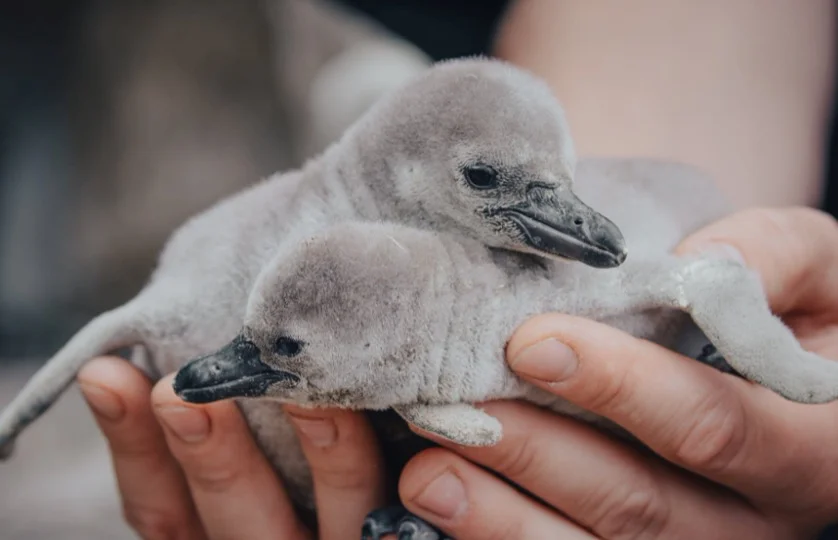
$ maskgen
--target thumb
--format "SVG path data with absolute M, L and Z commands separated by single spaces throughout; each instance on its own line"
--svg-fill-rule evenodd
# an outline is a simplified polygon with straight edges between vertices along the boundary
M 760 275 L 770 306 L 775 313 L 786 314 L 796 310 L 811 312 L 838 310 L 838 223 L 834 218 L 818 210 L 802 207 L 749 209 L 735 213 L 711 224 L 689 236 L 677 246 L 675 253 L 681 255 L 700 252 L 715 246 L 724 245 L 732 247 L 741 254 L 746 264 Z

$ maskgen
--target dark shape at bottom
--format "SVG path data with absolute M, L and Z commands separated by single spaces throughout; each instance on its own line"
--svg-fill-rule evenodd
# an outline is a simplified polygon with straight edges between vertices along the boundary
M 10 438 L 0 436 L 0 461 L 5 460 L 11 457 L 14 452 L 14 441 Z
M 375 510 L 369 513 L 364 521 L 361 534 L 361 540 L 380 540 L 387 535 L 396 535 L 398 540 L 454 540 L 420 518 L 410 513 L 403 506 L 391 506 Z
M 375 510 L 369 513 L 366 517 L 363 524 L 361 535 L 361 540 L 380 540 L 384 535 L 396 533 L 398 526 L 398 522 L 407 515 L 407 509 L 398 505 Z
M 741 375 L 733 368 L 729 364 L 713 344 L 708 344 L 703 347 L 701 354 L 697 358 L 697 360 L 710 366 L 722 372 L 741 377 Z

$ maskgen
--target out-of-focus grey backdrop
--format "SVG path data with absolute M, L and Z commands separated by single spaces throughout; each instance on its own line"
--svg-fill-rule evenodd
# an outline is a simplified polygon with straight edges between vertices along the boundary
M 105 0 L 11 2 L 0 9 L 0 290 L 0 407 L 6 404 L 41 363 L 92 316 L 129 298 L 143 285 L 167 236 L 185 219 L 223 197 L 278 170 L 294 167 L 338 137 L 375 99 L 428 66 L 430 57 L 355 10 L 323 0 L 148 0 L 141 2 Z M 135 538 L 123 522 L 105 445 L 76 388 L 19 439 L 15 458 L 0 465 L 0 540 Z

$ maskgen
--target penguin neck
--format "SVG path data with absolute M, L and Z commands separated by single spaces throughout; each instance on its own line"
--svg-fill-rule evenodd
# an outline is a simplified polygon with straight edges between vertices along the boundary
M 367 168 L 362 166 L 347 150 L 345 142 L 328 148 L 320 158 L 312 160 L 303 166 L 303 186 L 297 200 L 297 213 L 308 222 L 323 221 L 323 225 L 347 221 L 376 221 L 389 220 L 393 213 L 388 204 L 387 198 L 376 192 L 367 180 Z
M 427 402 L 467 402 L 521 397 L 525 393 L 524 385 L 508 368 L 504 358 L 506 341 L 513 331 L 527 317 L 527 306 L 517 299 L 517 290 L 514 285 L 515 276 L 496 265 L 490 251 L 476 241 L 449 236 L 441 237 L 446 255 L 435 257 L 433 281 L 436 286 L 432 312 L 423 333 L 428 347 L 429 357 L 426 386 L 420 396 Z
M 398 127 L 382 119 L 367 119 L 349 129 L 340 140 L 329 148 L 323 156 L 322 177 L 330 184 L 328 188 L 353 217 L 365 221 L 387 221 L 400 223 L 421 228 L 430 228 L 426 210 L 416 201 L 404 201 L 396 187 L 399 175 L 405 172 L 399 167 L 404 163 L 399 158 L 400 152 L 395 149 L 403 145 L 397 139 Z

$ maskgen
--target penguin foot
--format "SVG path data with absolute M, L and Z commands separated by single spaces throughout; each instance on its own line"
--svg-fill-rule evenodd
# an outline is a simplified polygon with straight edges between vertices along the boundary
M 729 364 L 713 344 L 706 344 L 703 348 L 697 360 L 714 368 L 722 372 L 738 376 L 741 375 L 737 372 Z
M 371 511 L 365 519 L 362 529 L 361 540 L 381 540 L 387 535 L 395 535 L 398 540 L 453 540 L 420 518 L 410 513 L 403 506 L 393 506 Z

